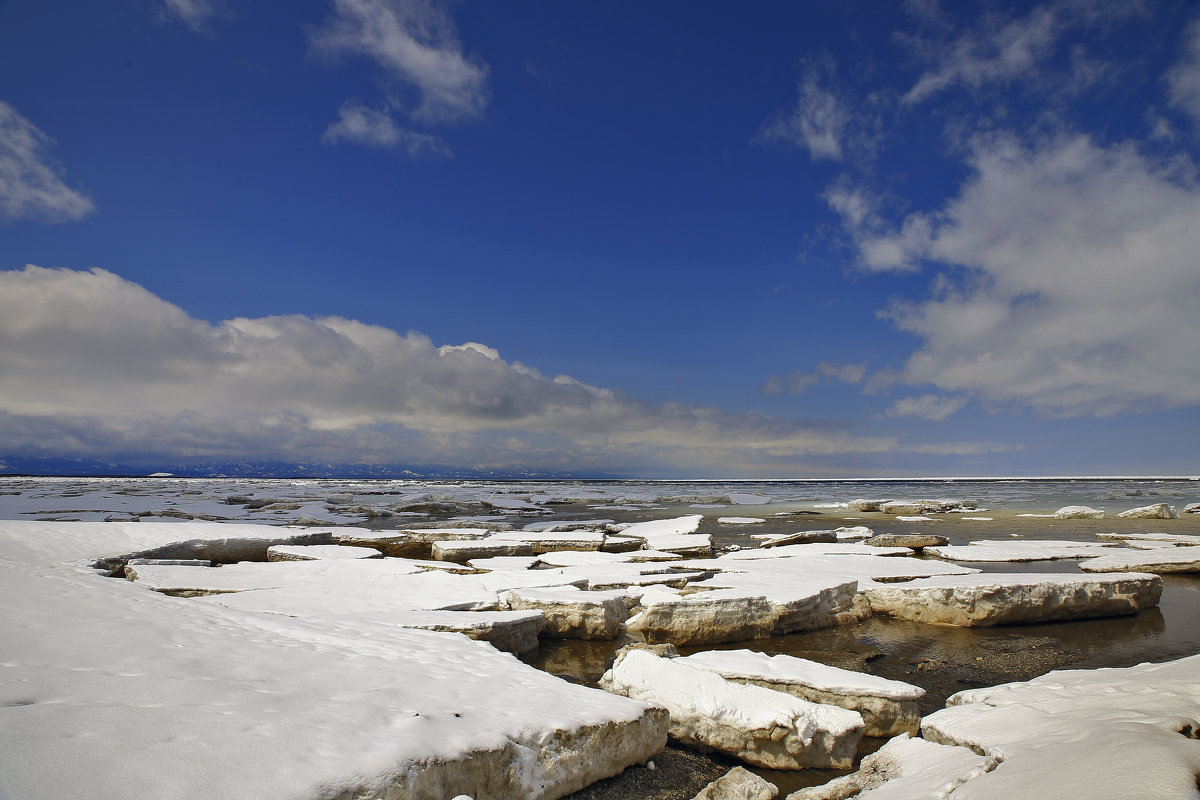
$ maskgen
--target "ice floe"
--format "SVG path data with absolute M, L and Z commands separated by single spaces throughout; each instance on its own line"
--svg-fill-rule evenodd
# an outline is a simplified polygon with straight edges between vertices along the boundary
M 1175 507 L 1166 503 L 1159 503 L 1128 510 L 1117 515 L 1118 518 L 1127 519 L 1178 519 L 1179 515 Z
M 545 616 L 545 627 L 541 630 L 544 635 L 559 638 L 588 639 L 616 639 L 621 630 L 621 625 L 628 616 L 624 593 L 619 591 L 584 591 L 568 588 L 538 589 L 520 589 L 509 592 L 507 596 L 507 605 L 514 610 L 540 610 Z
M 1123 550 L 1119 553 L 1107 554 L 1080 562 L 1080 569 L 1086 572 L 1141 572 L 1161 574 L 1174 573 L 1200 573 L 1200 546 L 1170 547 L 1138 551 Z
M 860 714 L 835 706 L 814 704 L 786 694 L 761 687 L 730 682 L 712 672 L 680 664 L 677 659 L 660 658 L 648 652 L 636 649 L 623 651 L 600 682 L 608 691 L 667 707 L 671 718 L 670 736 L 700 749 L 721 751 L 754 765 L 778 769 L 798 769 L 807 767 L 844 768 L 850 765 L 864 728 Z
M 946 546 L 928 547 L 923 552 L 950 560 L 972 562 L 1022 562 L 1076 558 L 1101 555 L 1113 545 L 1100 542 L 1078 542 L 1055 540 L 1029 540 L 1021 541 L 999 540 L 978 540 L 963 546 Z
M 1097 575 L 1032 573 L 1028 574 L 987 573 L 975 575 L 931 577 L 898 584 L 881 584 L 866 587 L 863 592 L 873 613 L 914 621 L 959 626 L 987 626 L 1133 614 L 1157 604 L 1162 590 L 1161 578 L 1156 575 L 1137 573 L 1116 573 Z
M 1008 800 L 1015 797 L 1097 797 L 1113 800 L 1196 798 L 1200 761 L 1200 655 L 1174 661 L 1117 669 L 1054 671 L 1030 681 L 962 692 L 949 698 L 948 707 L 922 720 L 922 736 L 928 740 L 972 749 L 999 761 L 995 769 L 970 780 L 952 796 L 982 800 Z
M 703 651 L 675 661 L 714 672 L 731 681 L 750 683 L 790 694 L 815 703 L 835 705 L 861 713 L 867 736 L 889 737 L 905 732 L 916 732 L 920 719 L 916 701 L 925 695 L 925 690 L 915 685 L 831 666 L 786 655 L 769 655 L 748 650 Z
M 1105 511 L 1087 506 L 1065 506 L 1057 510 L 1054 515 L 1055 518 L 1063 520 L 1072 519 L 1103 519 L 1105 515 Z
M 88 565 L 118 554 L 152 551 L 170 544 L 146 523 L 68 523 L 0 522 L 0 611 L 4 634 L 4 679 L 0 686 L 0 794 L 13 800 L 36 797 L 306 798 L 311 797 L 487 797 L 558 798 L 655 755 L 665 741 L 667 716 L 647 704 L 565 682 L 462 635 L 396 627 L 342 612 L 333 619 L 276 613 L 252 613 L 211 601 L 267 594 L 253 591 L 204 600 L 179 600 L 101 576 Z M 230 552 L 237 531 L 203 531 L 179 522 L 176 537 L 213 542 L 213 552 Z M 374 564 L 378 561 L 294 562 L 296 567 Z M 270 539 L 286 538 L 288 531 L 273 528 Z M 250 539 L 265 538 L 260 530 L 242 533 Z
M 789 795 L 786 800 L 938 800 L 953 797 L 973 797 L 969 792 L 959 795 L 954 790 L 994 769 L 998 759 L 993 756 L 981 755 L 966 747 L 939 744 L 903 734 L 892 739 L 876 752 L 865 757 L 857 771 L 818 787 L 800 790 Z

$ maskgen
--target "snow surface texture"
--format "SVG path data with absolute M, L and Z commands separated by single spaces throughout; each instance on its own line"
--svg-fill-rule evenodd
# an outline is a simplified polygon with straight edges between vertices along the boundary
M 929 547 L 923 552 L 949 560 L 973 562 L 1015 562 L 1066 559 L 1102 555 L 1110 545 L 1106 543 L 1041 540 L 1018 541 L 998 540 L 979 540 L 964 546 L 947 546 Z
M 819 705 L 761 687 L 730 682 L 712 672 L 687 666 L 674 659 L 661 658 L 645 650 L 633 649 L 623 651 L 600 682 L 609 691 L 661 705 L 671 712 L 671 736 L 701 749 L 722 751 L 757 766 L 779 769 L 822 768 L 848 768 L 864 729 L 860 714 L 835 706 Z
M 1147 572 L 1160 574 L 1171 573 L 1200 573 L 1200 546 L 1169 546 L 1164 548 L 1138 552 L 1125 550 L 1109 555 L 1105 555 L 1084 561 L 1080 565 L 1080 569 L 1086 572 Z
M 917 702 L 926 692 L 920 687 L 859 672 L 832 667 L 812 661 L 785 655 L 772 656 L 747 650 L 708 651 L 677 659 L 676 662 L 715 672 L 728 680 L 757 685 L 787 693 L 815 703 L 835 705 L 858 712 L 863 716 L 866 736 L 889 737 L 905 732 L 916 732 L 920 721 Z
M 872 612 L 912 621 L 960 626 L 987 626 L 1133 614 L 1157 604 L 1162 590 L 1162 579 L 1156 575 L 1140 573 L 1119 573 L 1100 575 L 1049 574 L 1045 573 L 1015 574 L 988 573 L 976 575 L 931 577 L 902 584 L 876 585 L 864 590 Z
M 4 633 L 0 686 L 0 794 L 7 800 L 54 798 L 384 798 L 558 798 L 655 754 L 665 743 L 667 718 L 646 704 L 566 683 L 461 635 L 399 628 L 344 614 L 331 621 L 243 611 L 200 600 L 172 598 L 123 580 L 106 579 L 88 566 L 107 555 L 155 550 L 182 539 L 213 542 L 213 552 L 229 549 L 231 537 L 262 537 L 261 527 L 183 523 L 94 523 L 0 522 L 0 627 Z M 288 532 L 274 527 L 275 540 Z
M 798 791 L 788 796 L 787 800 L 928 800 L 942 800 L 961 797 L 954 790 L 993 769 L 997 760 L 993 757 L 982 756 L 965 747 L 943 745 L 920 739 L 913 739 L 906 734 L 892 739 L 879 750 L 863 759 L 858 771 L 818 787 Z M 1017 797 L 1050 797 L 1037 790 Z M 1089 793 L 1079 797 L 1093 796 Z
M 773 784 L 738 765 L 704 788 L 693 800 L 774 800 L 778 794 L 778 788 Z
M 1150 798 L 1194 799 L 1199 797 L 1200 753 L 1200 655 L 1169 662 L 1116 669 L 1054 671 L 1031 681 L 962 692 L 949 698 L 948 707 L 923 719 L 922 734 L 928 740 L 967 747 L 1000 761 L 993 771 L 970 780 L 949 796 L 954 800 L 1008 800 L 1019 797 L 1076 798 L 1103 796 L 1107 800 L 1146 800 Z

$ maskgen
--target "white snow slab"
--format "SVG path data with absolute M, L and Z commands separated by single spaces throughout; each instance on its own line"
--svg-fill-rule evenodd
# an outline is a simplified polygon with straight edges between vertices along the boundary
M 724 573 L 691 587 L 708 589 L 679 595 L 645 592 L 635 616 L 626 621 L 626 629 L 649 642 L 670 642 L 678 645 L 707 644 L 762 638 L 837 625 L 852 610 L 858 580 L 841 571 L 816 569 L 773 570 L 764 568 L 738 573 Z
M 855 712 L 833 706 L 815 704 L 766 688 L 729 682 L 712 672 L 687 666 L 674 659 L 663 659 L 644 650 L 624 650 L 600 683 L 606 690 L 665 706 L 671 714 L 671 735 L 687 744 L 703 749 L 725 752 L 754 765 L 778 769 L 798 769 L 807 767 L 844 768 L 850 765 L 862 733 L 862 717 Z
M 112 549 L 101 552 L 86 547 L 81 552 L 97 552 L 95 559 L 114 566 L 131 558 L 166 559 L 197 559 L 218 562 L 235 562 L 247 560 L 265 561 L 269 546 L 289 544 L 328 544 L 334 541 L 333 528 L 302 528 L 254 524 L 193 521 L 168 522 L 156 521 L 142 521 L 135 523 L 105 523 L 106 540 L 112 544 Z M 65 535 L 77 540 L 85 537 L 96 523 L 57 523 L 68 526 Z
M 526 543 L 532 547 L 534 554 L 540 554 L 563 550 L 587 550 L 598 551 L 605 543 L 605 534 L 601 532 L 576 530 L 572 531 L 524 531 L 513 531 L 498 533 L 486 540 L 492 542 L 509 540 Z
M 1118 541 L 1146 541 L 1171 543 L 1180 546 L 1200 545 L 1200 535 L 1176 534 L 1156 532 L 1149 533 L 1098 533 L 1096 537 L 1103 540 Z
M 679 562 L 681 568 L 676 568 L 675 562 L 646 562 L 644 563 L 618 563 L 603 565 L 583 565 L 563 568 L 564 573 L 586 579 L 590 588 L 600 590 L 631 586 L 644 586 L 654 584 L 662 584 L 679 588 L 692 581 L 707 577 L 711 572 L 683 568 L 686 562 Z
M 718 517 L 717 522 L 724 525 L 743 525 L 756 524 L 765 522 L 765 518 L 752 517 L 728 516 L 730 517 Z
M 550 589 L 522 589 L 510 592 L 507 597 L 507 605 L 514 610 L 533 609 L 541 611 L 545 618 L 544 634 L 555 638 L 590 639 L 610 640 L 617 638 L 621 629 L 621 624 L 628 616 L 624 593 L 619 591 L 596 592 L 565 588 Z
M 345 613 L 331 620 L 246 612 L 203 600 L 183 600 L 145 591 L 126 581 L 103 578 L 87 565 L 100 558 L 165 545 L 162 536 L 133 524 L 0 522 L 0 628 L 3 632 L 3 666 L 0 670 L 0 793 L 5 799 L 167 797 L 181 800 L 338 797 L 397 798 L 472 796 L 557 798 L 654 755 L 664 744 L 666 719 L 646 705 L 561 681 L 465 636 L 381 625 Z M 258 529 L 245 539 L 275 538 Z
M 865 526 L 846 526 L 835 529 L 835 533 L 838 541 L 851 541 L 867 539 L 875 535 L 873 530 Z
M 786 655 L 772 656 L 748 650 L 704 651 L 675 661 L 714 672 L 729 680 L 759 685 L 818 703 L 835 705 L 858 712 L 863 716 L 866 736 L 889 737 L 905 732 L 916 732 L 920 719 L 916 701 L 925 695 L 925 690 L 915 685 L 831 666 Z
M 1128 510 L 1117 515 L 1118 518 L 1148 519 L 1178 519 L 1179 515 L 1175 507 L 1166 503 L 1159 503 Z
M 754 535 L 762 548 L 768 548 L 784 546 L 795 544 L 824 543 L 833 543 L 839 541 L 839 535 L 833 530 L 817 530 L 813 531 L 803 531 L 786 534 L 764 534 Z
M 433 560 L 453 561 L 462 563 L 481 558 L 503 556 L 526 556 L 534 554 L 534 547 L 527 543 L 513 540 L 497 539 L 493 537 L 488 539 L 459 541 L 434 541 L 431 548 Z
M 1046 540 L 980 540 L 961 546 L 948 545 L 925 548 L 924 552 L 949 560 L 973 562 L 1020 562 L 1079 558 L 1103 554 L 1111 545 L 1105 543 Z
M 465 540 L 480 540 L 492 535 L 492 531 L 484 528 L 461 527 L 463 528 L 439 528 L 392 530 L 345 529 L 334 532 L 335 541 L 340 545 L 372 547 L 391 557 L 430 558 L 433 543 L 442 541 Z
M 1162 590 L 1161 577 L 1139 573 L 1115 573 L 1102 575 L 1033 573 L 982 573 L 977 575 L 932 577 L 899 584 L 881 584 L 864 587 L 863 592 L 873 612 L 913 621 L 960 626 L 990 626 L 1133 614 L 1157 604 Z
M 1103 519 L 1105 515 L 1105 511 L 1087 506 L 1066 506 L 1057 510 L 1054 516 L 1058 519 Z
M 852 797 L 856 800 L 944 800 L 951 797 L 971 797 L 970 793 L 956 794 L 956 789 L 993 769 L 998 761 L 995 757 L 980 755 L 965 747 L 938 744 L 904 734 L 893 738 L 877 751 L 862 760 L 859 770 L 818 787 L 800 790 L 788 796 L 787 800 L 845 800 Z M 1035 790 L 1024 797 L 1042 796 Z
M 316 583 L 335 591 L 339 585 L 378 581 L 423 572 L 421 568 L 401 559 L 337 559 L 270 562 L 243 562 L 212 568 L 150 564 L 125 566 L 125 576 L 140 586 L 173 596 L 186 597 L 284 587 Z
M 504 571 L 531 569 L 540 562 L 539 557 L 532 556 L 500 556 L 472 559 L 467 560 L 468 565 L 475 569 L 485 571 L 506 570 Z
M 969 781 L 952 796 L 981 800 L 1008 800 L 1015 797 L 1103 797 L 1107 800 L 1143 800 L 1147 798 L 1196 798 L 1200 769 L 1200 741 L 1196 739 L 1200 721 L 1200 655 L 1175 661 L 1117 669 L 1053 671 L 1034 680 L 959 693 L 948 700 L 948 707 L 923 719 L 922 734 L 928 740 L 968 747 L 996 758 L 1001 763 L 992 771 Z
M 310 560 L 360 559 L 382 558 L 382 553 L 372 548 L 362 547 L 352 547 L 336 545 L 275 545 L 268 548 L 267 553 L 267 561 Z
M 703 517 L 700 513 L 675 518 L 634 523 L 623 528 L 621 532 L 622 536 L 636 537 L 648 539 L 654 537 L 669 535 L 691 534 L 697 530 Z
M 712 543 L 710 534 L 666 534 L 647 537 L 648 549 L 676 554 L 684 556 L 707 555 L 712 555 Z
M 1108 554 L 1081 562 L 1080 569 L 1086 572 L 1144 572 L 1160 574 L 1173 573 L 1193 573 L 1200 572 L 1200 546 L 1188 546 L 1186 547 L 1170 547 L 1136 551 L 1122 549 L 1119 553 Z
M 602 565 L 632 562 L 631 553 L 612 553 L 597 551 L 584 551 L 564 550 L 543 554 L 537 557 L 537 562 L 544 565 L 554 567 L 562 567 L 592 565 Z
M 875 557 L 900 556 L 912 556 L 914 551 L 905 547 L 871 547 L 858 542 L 838 542 L 828 543 L 816 543 L 789 545 L 767 548 L 741 550 L 721 555 L 718 560 L 738 561 L 781 558 L 808 557 L 836 555 L 855 555 Z

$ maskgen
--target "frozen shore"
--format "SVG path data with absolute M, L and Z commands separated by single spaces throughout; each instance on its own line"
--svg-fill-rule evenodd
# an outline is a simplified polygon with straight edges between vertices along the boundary
M 712 514 L 630 513 L 575 521 L 544 498 L 503 504 L 507 519 L 437 517 L 394 527 L 169 521 L 150 514 L 138 522 L 0 522 L 0 634 L 0 795 L 9 800 L 31 797 L 455 797 L 560 798 L 632 766 L 642 776 L 671 735 L 713 746 L 712 708 L 738 721 L 741 690 L 797 694 L 837 711 L 781 715 L 731 748 L 734 754 L 786 750 L 795 767 L 850 764 L 852 727 L 830 728 L 828 762 L 817 760 L 802 720 L 873 713 L 871 736 L 916 728 L 918 687 L 822 670 L 820 665 L 725 657 L 702 650 L 736 642 L 760 649 L 803 631 L 872 629 L 888 615 L 958 626 L 1153 613 L 1165 579 L 1131 567 L 1188 563 L 1191 526 L 1155 534 L 1122 519 L 1115 535 L 1018 547 L 987 539 L 971 546 L 999 560 L 1108 558 L 1119 571 L 1089 575 L 1049 572 L 1006 574 L 986 558 L 953 563 L 961 537 L 938 558 L 919 558 L 895 538 L 856 545 L 872 532 L 862 524 L 905 525 L 898 514 L 865 511 L 837 523 L 855 536 L 799 537 L 771 548 L 730 550 L 731 541 L 754 542 Z M 650 694 L 628 689 L 645 703 L 561 680 L 513 657 L 564 640 L 609 651 L 636 637 L 687 646 L 694 656 L 666 669 L 702 671 L 690 698 L 676 697 L 671 715 Z M 758 503 L 758 529 L 817 528 Z M 955 503 L 925 511 L 978 531 Z M 459 542 L 472 558 L 432 559 L 440 542 Z M 895 745 L 885 758 L 902 760 L 924 747 Z M 723 722 L 717 740 L 738 741 Z M 384 557 L 389 548 L 403 548 L 409 557 Z M 722 688 L 732 681 L 769 687 Z M 1095 701 L 1081 715 L 1102 715 Z

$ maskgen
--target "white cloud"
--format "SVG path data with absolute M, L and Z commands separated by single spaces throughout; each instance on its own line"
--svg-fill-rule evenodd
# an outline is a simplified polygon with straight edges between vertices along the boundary
M 813 160 L 841 160 L 843 155 L 843 140 L 852 117 L 850 111 L 832 89 L 823 88 L 821 79 L 816 69 L 809 67 L 798 87 L 799 96 L 796 107 L 786 115 L 781 116 L 765 126 L 759 135 L 765 140 L 781 140 L 808 149 Z
M 866 364 L 837 364 L 821 360 L 813 373 L 793 371 L 783 376 L 771 376 L 760 389 L 762 395 L 773 396 L 782 394 L 797 395 L 804 393 L 823 379 L 834 379 L 848 383 L 862 383 L 866 374 Z
M 921 396 L 903 398 L 895 402 L 886 413 L 888 417 L 916 417 L 933 421 L 940 421 L 947 418 L 959 410 L 968 402 L 969 398 L 964 396 L 956 397 L 945 397 L 932 394 L 926 394 Z
M 46 152 L 54 142 L 10 105 L 0 101 L 0 217 L 11 219 L 30 219 L 51 222 L 72 221 L 79 220 L 95 210 L 89 198 L 66 185 L 61 178 L 62 170 L 46 157 Z
M 418 132 L 399 126 L 391 116 L 385 112 L 354 103 L 345 103 L 339 111 L 339 120 L 327 128 L 322 139 L 330 143 L 345 141 L 386 148 L 401 147 L 414 156 L 423 152 L 443 156 L 453 156 L 448 146 L 441 138 L 431 134 Z
M 910 103 L 920 102 L 956 84 L 962 84 L 975 89 L 988 83 L 1010 80 L 1030 73 L 1052 53 L 1063 29 L 1057 13 L 1051 7 L 1034 8 L 1025 18 L 1001 22 L 987 18 L 980 29 L 965 33 L 947 47 L 941 55 L 937 67 L 922 74 L 915 85 L 904 95 L 903 100 Z
M 650 404 L 564 376 L 547 377 L 530 367 L 504 360 L 495 349 L 479 343 L 437 347 L 428 338 L 337 317 L 312 318 L 294 315 L 233 319 L 212 325 L 103 269 L 83 272 L 33 267 L 0 273 L 0 439 L 10 451 L 107 457 L 134 454 L 192 459 L 277 458 L 292 460 L 445 463 L 485 466 L 521 463 L 547 468 L 637 470 L 723 470 L 798 474 L 820 457 L 823 471 L 843 455 L 904 450 L 892 437 L 859 437 L 837 426 L 806 424 L 677 403 Z M 860 376 L 856 365 L 827 365 L 827 372 L 844 379 Z
M 1130 17 L 1148 15 L 1142 3 L 1122 0 L 1054 0 L 1032 8 L 1025 16 L 1014 18 L 998 14 L 984 14 L 974 28 L 947 37 L 940 35 L 932 39 L 905 37 L 918 56 L 936 64 L 924 72 L 901 100 L 906 103 L 920 103 L 941 92 L 958 87 L 978 90 L 993 84 L 1006 84 L 1018 81 L 1031 81 L 1070 92 L 1077 92 L 1101 80 L 1108 67 L 1102 62 L 1090 58 L 1082 48 L 1075 48 L 1070 55 L 1071 71 L 1061 79 L 1054 77 L 1050 62 L 1068 32 L 1082 28 L 1115 29 Z M 941 35 L 950 27 L 941 12 L 931 14 L 926 9 L 913 15 L 938 28 Z
M 932 384 L 944 391 L 972 393 L 985 403 L 1033 409 L 1051 415 L 1108 414 L 1150 408 L 1200 404 L 1200 362 L 1194 352 L 1200 338 L 1200 268 L 1200 190 L 1188 160 L 1153 161 L 1130 145 L 1101 146 L 1084 136 L 1050 138 L 1025 146 L 1007 135 L 976 139 L 969 162 L 973 173 L 958 195 L 936 212 L 911 215 L 892 236 L 852 230 L 863 257 L 890 247 L 891 255 L 876 265 L 905 268 L 921 260 L 950 266 L 927 300 L 896 304 L 887 314 L 899 328 L 920 337 L 922 343 L 905 365 L 902 378 L 910 384 Z
M 189 26 L 196 30 L 202 30 L 207 22 L 212 18 L 222 13 L 222 7 L 214 0 L 162 0 L 162 6 L 168 14 L 178 18 Z
M 1186 112 L 1200 124 L 1200 19 L 1196 19 L 1186 30 L 1184 36 L 1184 55 L 1168 72 L 1166 76 L 1171 104 Z
M 333 56 L 348 54 L 364 56 L 377 62 L 390 76 L 415 87 L 421 99 L 412 113 L 415 118 L 428 122 L 454 122 L 481 116 L 487 102 L 487 66 L 465 55 L 453 23 L 440 0 L 334 0 L 334 14 L 325 24 L 311 33 L 310 42 L 317 51 Z

